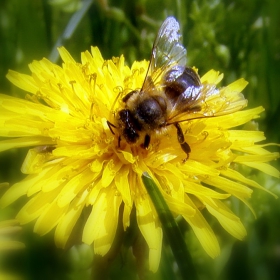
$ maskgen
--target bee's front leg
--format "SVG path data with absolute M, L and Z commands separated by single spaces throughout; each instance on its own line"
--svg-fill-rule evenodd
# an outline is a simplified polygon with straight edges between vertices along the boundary
M 188 143 L 186 142 L 185 141 L 184 135 L 180 125 L 178 124 L 180 123 L 176 123 L 174 124 L 177 130 L 177 137 L 178 141 L 180 144 L 183 151 L 187 154 L 187 157 L 188 158 L 184 159 L 184 163 L 189 157 L 189 153 L 191 152 L 191 149 Z

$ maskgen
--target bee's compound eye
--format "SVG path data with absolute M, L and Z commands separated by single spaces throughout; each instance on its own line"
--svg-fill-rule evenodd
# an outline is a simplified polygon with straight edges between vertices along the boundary
M 139 137 L 138 131 L 142 130 L 137 121 L 133 116 L 130 110 L 124 109 L 119 112 L 119 120 L 120 126 L 122 129 L 122 133 L 124 137 L 128 143 L 136 143 Z

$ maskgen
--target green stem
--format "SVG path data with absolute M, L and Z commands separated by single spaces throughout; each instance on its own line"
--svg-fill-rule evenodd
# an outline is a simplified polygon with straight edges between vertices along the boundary
M 155 183 L 146 171 L 142 175 L 142 180 L 153 203 L 157 212 L 162 225 L 163 231 L 168 240 L 178 266 L 182 276 L 182 279 L 198 279 L 196 271 L 193 264 L 191 256 L 187 248 L 187 246 L 180 230 L 169 208 L 160 191 Z

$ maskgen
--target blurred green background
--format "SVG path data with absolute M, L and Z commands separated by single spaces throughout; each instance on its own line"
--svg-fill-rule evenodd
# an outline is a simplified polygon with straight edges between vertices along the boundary
M 270 0 L 209 0 L 153 0 L 90 1 L 66 0 L 0 0 L 0 92 L 22 97 L 23 93 L 8 82 L 5 76 L 9 68 L 29 75 L 28 65 L 31 61 L 46 57 L 60 64 L 55 45 L 64 45 L 78 62 L 81 52 L 90 49 L 91 45 L 98 46 L 106 59 L 124 54 L 129 66 L 135 60 L 149 59 L 152 44 L 161 23 L 169 14 L 174 16 L 180 21 L 184 44 L 188 51 L 188 65 L 197 67 L 201 76 L 212 68 L 225 74 L 223 85 L 242 77 L 250 82 L 243 93 L 249 101 L 249 107 L 264 106 L 266 111 L 258 121 L 260 129 L 264 131 L 268 142 L 280 143 L 280 1 Z M 235 201 L 234 212 L 240 216 L 248 231 L 247 239 L 241 242 L 233 239 L 209 216 L 209 220 L 218 236 L 223 254 L 215 260 L 210 259 L 201 249 L 192 232 L 186 228 L 186 239 L 201 279 L 280 279 L 280 210 L 279 201 L 266 193 L 257 190 L 253 195 L 252 204 L 258 216 L 256 221 L 245 206 Z M 93 258 L 98 263 L 99 259 L 92 255 L 91 247 L 80 245 L 65 251 L 54 248 L 52 233 L 42 238 L 32 234 L 32 226 L 26 226 L 20 238 L 28 245 L 25 250 L 18 252 L 9 252 L 0 256 L 0 267 L 16 272 L 25 279 L 89 279 L 89 267 Z M 7 181 L 13 183 L 23 178 L 19 170 L 27 150 L 15 150 L 5 152 L 0 155 L 0 182 Z M 132 259 L 128 261 L 119 256 L 108 268 L 107 272 L 109 279 L 138 279 Z M 159 270 L 156 274 L 148 273 L 144 279 L 176 279 L 177 275 L 169 248 L 165 245 Z M 280 196 L 279 180 L 252 171 L 250 175 L 264 186 L 271 189 Z M 21 201 L 0 212 L 0 220 L 15 216 Z M 270 149 L 277 152 L 277 146 Z M 273 164 L 279 168 L 279 162 Z

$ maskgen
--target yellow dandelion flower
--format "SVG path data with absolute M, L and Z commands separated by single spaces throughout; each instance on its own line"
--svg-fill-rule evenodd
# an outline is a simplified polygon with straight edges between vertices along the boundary
M 220 251 L 217 238 L 201 212 L 201 208 L 206 208 L 230 234 L 241 240 L 247 233 L 241 221 L 230 209 L 226 199 L 233 195 L 250 207 L 248 201 L 254 189 L 264 189 L 259 184 L 238 172 L 238 165 L 248 166 L 262 171 L 272 176 L 279 177 L 279 172 L 267 163 L 277 158 L 278 154 L 267 151 L 264 144 L 255 144 L 265 139 L 263 132 L 240 130 L 235 128 L 256 118 L 263 111 L 263 107 L 231 112 L 231 104 L 240 104 L 243 108 L 247 102 L 240 93 L 247 83 L 242 79 L 216 91 L 227 100 L 229 113 L 213 118 L 199 118 L 180 123 L 185 135 L 185 139 L 191 149 L 188 160 L 184 161 L 186 156 L 177 140 L 176 130 L 173 126 L 152 138 L 147 151 L 138 144 L 132 145 L 118 138 L 117 133 L 113 134 L 106 121 L 114 122 L 114 117 L 122 102 L 116 101 L 117 96 L 142 86 L 148 66 L 148 61 L 134 62 L 131 68 L 125 65 L 123 56 L 106 61 L 102 57 L 98 49 L 93 47 L 90 52 L 82 52 L 81 63 L 76 62 L 64 48 L 59 49 L 63 63 L 62 68 L 45 59 L 33 62 L 29 65 L 32 75 L 26 75 L 11 71 L 6 75 L 12 83 L 29 93 L 26 100 L 4 95 L 0 97 L 1 114 L 0 119 L 0 135 L 8 139 L 0 141 L 0 150 L 31 146 L 21 170 L 27 177 L 10 187 L 0 201 L 2 207 L 6 207 L 20 197 L 27 196 L 29 200 L 18 213 L 17 218 L 22 224 L 35 221 L 34 231 L 42 236 L 55 228 L 55 242 L 60 248 L 65 246 L 78 219 L 85 208 L 91 209 L 83 229 L 82 241 L 88 244 L 93 244 L 95 253 L 105 255 L 113 244 L 120 213 L 119 208 L 123 205 L 121 221 L 125 231 L 130 224 L 130 214 L 135 205 L 138 226 L 149 247 L 149 262 L 151 270 L 156 271 L 160 260 L 163 232 L 156 213 L 141 179 L 142 172 L 148 172 L 161 189 L 163 195 L 172 212 L 183 217 L 189 223 L 206 252 L 212 257 L 216 257 Z M 217 85 L 222 78 L 221 74 L 212 70 L 201 78 L 202 85 Z M 217 100 L 209 98 L 208 102 L 214 109 L 222 105 Z

